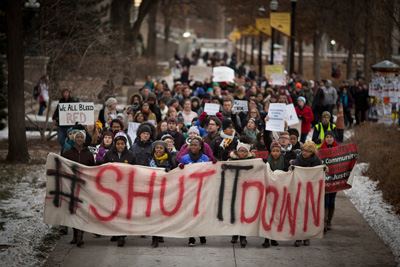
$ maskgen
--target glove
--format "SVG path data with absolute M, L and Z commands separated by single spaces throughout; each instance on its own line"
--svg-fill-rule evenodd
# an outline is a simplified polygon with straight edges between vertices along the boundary
M 217 112 L 216 115 L 222 123 L 223 120 L 223 117 L 221 113 L 219 112 Z
M 298 118 L 301 120 L 305 120 L 305 117 L 302 115 L 298 115 Z
M 329 168 L 326 166 L 324 166 L 324 172 L 327 173 L 329 172 Z
M 199 119 L 201 122 L 204 121 L 205 118 L 206 120 L 207 114 L 206 112 L 202 112 L 199 117 Z
M 185 165 L 185 163 L 181 163 L 178 165 L 180 169 L 184 169 Z
M 267 159 L 266 158 L 262 158 L 262 161 L 266 164 L 267 163 Z
M 288 169 L 288 170 L 293 171 L 294 171 L 295 167 L 294 165 L 290 165 Z
M 217 159 L 215 158 L 213 158 L 212 161 L 213 164 L 216 164 L 217 163 Z
M 170 168 L 165 168 L 165 172 L 169 172 L 170 170 Z
M 316 144 L 321 144 L 322 142 L 322 140 L 320 139 L 315 140 L 317 141 Z

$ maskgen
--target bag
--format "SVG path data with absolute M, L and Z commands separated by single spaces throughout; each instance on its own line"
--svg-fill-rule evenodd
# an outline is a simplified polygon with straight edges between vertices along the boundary
M 41 90 L 40 91 L 40 86 L 38 85 L 37 84 L 34 88 L 33 92 L 33 96 L 35 100 L 37 100 L 40 94 Z

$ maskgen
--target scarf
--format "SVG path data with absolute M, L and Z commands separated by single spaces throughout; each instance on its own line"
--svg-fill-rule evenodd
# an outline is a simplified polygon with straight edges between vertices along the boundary
M 246 130 L 245 134 L 251 138 L 255 141 L 257 141 L 257 137 L 258 131 L 256 128 L 254 131 L 252 131 L 248 128 L 246 128 Z
M 348 101 L 348 96 L 347 94 L 343 94 L 341 98 L 340 99 L 340 103 L 342 103 L 344 107 L 347 107 Z
M 288 146 L 286 149 L 282 147 L 281 148 L 282 154 L 285 155 L 287 151 L 288 152 L 292 150 L 292 145 L 290 142 Z
M 189 155 L 193 162 L 196 163 L 197 163 L 197 162 L 201 157 L 203 154 L 201 150 L 199 152 L 197 155 L 194 155 L 189 149 Z
M 168 155 L 169 154 L 165 153 L 160 157 L 158 157 L 154 152 L 154 155 L 155 159 L 161 163 L 165 160 L 168 159 Z
M 146 115 L 147 119 L 148 118 L 151 111 L 150 107 L 149 106 L 149 110 L 146 112 L 142 110 L 141 111 L 142 113 Z
M 284 159 L 282 155 L 280 155 L 275 164 L 274 160 L 271 153 L 267 158 L 267 162 L 270 164 L 270 167 L 272 171 L 279 170 L 284 170 Z
M 232 142 L 234 138 L 235 134 L 235 131 L 232 136 L 227 135 L 222 131 L 220 134 L 221 137 L 224 138 L 220 145 L 220 147 L 222 147 L 224 149 L 229 146 Z
M 296 163 L 297 166 L 306 167 L 313 167 L 319 165 L 319 158 L 314 154 L 308 158 L 304 158 L 302 154 L 301 154 L 297 156 Z

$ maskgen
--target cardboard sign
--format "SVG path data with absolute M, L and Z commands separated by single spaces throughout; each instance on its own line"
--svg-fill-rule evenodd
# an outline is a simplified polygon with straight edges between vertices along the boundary
M 265 70 L 267 79 L 269 79 L 271 74 L 283 74 L 283 65 L 267 65 L 266 67 L 265 65 Z M 274 58 L 276 53 L 274 51 Z
M 234 100 L 234 108 L 236 111 L 237 112 L 248 112 L 248 102 L 245 100 Z
M 270 73 L 269 84 L 273 85 L 277 85 L 284 86 L 286 85 L 286 75 L 284 74 L 278 74 L 272 73 L 271 75 Z
M 205 80 L 210 81 L 212 74 L 212 67 L 202 66 L 191 66 L 189 70 L 189 78 L 195 81 L 197 81 L 204 82 Z
M 59 125 L 64 126 L 75 125 L 77 121 L 79 124 L 86 125 L 94 124 L 95 120 L 94 119 L 94 102 L 80 102 L 78 103 L 58 103 L 59 109 Z
M 63 225 L 102 235 L 150 235 L 170 237 L 212 236 L 231 235 L 259 236 L 277 240 L 293 240 L 323 237 L 324 215 L 324 184 L 325 176 L 323 165 L 311 168 L 296 167 L 293 172 L 271 171 L 269 165 L 258 159 L 218 162 L 214 164 L 210 162 L 186 165 L 184 169 L 177 168 L 166 173 L 163 168 L 155 168 L 119 163 L 110 163 L 99 166 L 89 167 L 75 163 L 51 152 L 48 156 L 46 167 L 46 189 L 44 222 L 53 225 Z
M 214 67 L 213 70 L 213 82 L 234 82 L 235 74 L 234 70 L 228 67 L 224 66 L 220 66 L 218 67 Z
M 293 104 L 290 104 L 286 105 L 286 119 L 289 126 L 294 125 L 299 123 L 299 120 Z
M 208 116 L 209 115 L 216 115 L 216 113 L 220 111 L 220 104 L 206 103 L 205 102 L 204 112 L 206 112 Z
M 266 123 L 266 130 L 273 131 L 281 132 L 284 131 L 285 124 L 286 108 L 286 104 L 282 103 L 271 103 L 269 109 L 268 113 L 269 119 Z

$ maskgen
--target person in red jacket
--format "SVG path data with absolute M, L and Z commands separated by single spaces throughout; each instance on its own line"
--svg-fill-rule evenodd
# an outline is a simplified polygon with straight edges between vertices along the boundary
M 298 104 L 295 108 L 297 114 L 299 119 L 302 121 L 300 142 L 305 143 L 307 135 L 311 130 L 311 123 L 314 119 L 314 116 L 311 108 L 310 107 L 305 105 L 306 104 L 306 100 L 304 97 L 300 96 L 297 100 Z

